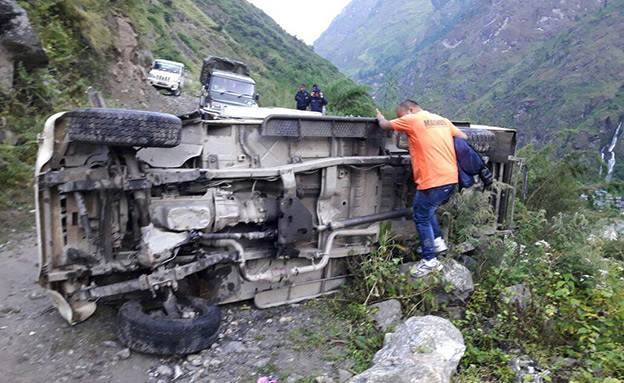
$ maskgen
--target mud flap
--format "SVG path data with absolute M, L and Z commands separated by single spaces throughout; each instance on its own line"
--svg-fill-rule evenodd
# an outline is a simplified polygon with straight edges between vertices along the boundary
M 74 325 L 87 319 L 95 312 L 97 305 L 93 302 L 84 301 L 76 302 L 73 306 L 59 293 L 55 291 L 47 289 L 46 292 L 61 315 L 70 325 Z

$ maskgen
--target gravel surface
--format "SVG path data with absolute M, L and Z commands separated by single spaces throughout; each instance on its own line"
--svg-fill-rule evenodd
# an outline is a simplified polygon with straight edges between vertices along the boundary
M 116 307 L 100 305 L 92 319 L 71 327 L 60 316 L 36 281 L 37 273 L 37 247 L 34 232 L 11 235 L 0 247 L 0 347 L 2 353 L 0 360 L 0 382 L 22 383 L 55 382 L 136 382 L 165 383 L 170 382 L 255 383 L 259 377 L 273 375 L 280 378 L 280 383 L 310 382 L 340 382 L 349 377 L 351 362 L 343 359 L 341 343 L 319 344 L 315 342 L 316 336 L 325 333 L 328 320 L 335 321 L 322 311 L 322 305 L 313 304 L 293 305 L 265 310 L 254 309 L 250 302 L 222 306 L 223 318 L 218 341 L 209 349 L 194 355 L 169 357 L 165 358 L 133 352 L 117 342 L 115 325 Z

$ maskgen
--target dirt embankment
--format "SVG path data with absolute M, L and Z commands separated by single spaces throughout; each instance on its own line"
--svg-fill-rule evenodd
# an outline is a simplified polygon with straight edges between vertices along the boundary
M 181 96 L 176 97 L 165 91 L 158 91 L 147 83 L 146 78 L 149 64 L 154 60 L 153 54 L 149 50 L 140 48 L 136 32 L 130 20 L 122 16 L 115 16 L 112 29 L 117 31 L 115 56 L 109 66 L 108 73 L 110 74 L 104 90 L 106 94 L 105 100 L 108 107 L 113 107 L 163 112 L 177 115 L 197 109 L 200 90 L 192 88 L 192 81 L 188 81 Z

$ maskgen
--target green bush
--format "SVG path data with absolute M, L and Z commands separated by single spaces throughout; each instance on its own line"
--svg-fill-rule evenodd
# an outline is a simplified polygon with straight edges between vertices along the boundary
M 375 117 L 375 103 L 369 93 L 368 87 L 361 85 L 357 85 L 351 80 L 345 78 L 329 84 L 323 91 L 325 96 L 328 100 L 328 114 L 343 116 L 368 117 Z
M 464 336 L 466 350 L 454 382 L 514 382 L 514 375 L 508 365 L 512 357 L 527 354 L 538 363 L 551 371 L 546 381 L 593 382 L 616 382 L 615 377 L 624 376 L 624 247 L 621 240 L 603 239 L 604 226 L 614 224 L 602 217 L 610 217 L 610 213 L 596 213 L 581 200 L 580 193 L 606 186 L 598 184 L 587 184 L 593 180 L 580 172 L 582 168 L 571 157 L 557 162 L 550 157 L 548 149 L 540 152 L 529 150 L 532 185 L 530 189 L 531 196 L 525 204 L 517 200 L 515 221 L 518 227 L 511 236 L 491 236 L 496 221 L 488 202 L 489 195 L 473 189 L 454 195 L 447 205 L 440 209 L 441 221 L 452 243 L 467 241 L 477 244 L 477 267 L 473 272 L 475 291 L 464 304 L 464 317 L 454 321 Z M 354 280 L 347 292 L 349 302 L 368 303 L 389 298 L 399 298 L 407 317 L 419 313 L 423 314 L 444 312 L 445 308 L 436 307 L 428 298 L 430 286 L 412 282 L 399 271 L 406 252 L 385 227 L 377 250 L 354 266 Z M 522 283 L 530 293 L 525 308 L 512 304 L 507 288 Z M 576 364 L 566 368 L 565 358 L 573 358 Z M 371 345 L 359 345 L 365 350 Z

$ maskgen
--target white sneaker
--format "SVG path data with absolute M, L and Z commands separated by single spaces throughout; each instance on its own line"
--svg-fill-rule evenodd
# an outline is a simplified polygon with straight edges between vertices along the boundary
M 448 247 L 446 243 L 442 237 L 439 237 L 434 239 L 434 249 L 435 253 L 440 253 L 448 250 Z M 418 254 L 422 253 L 422 248 L 420 245 L 417 250 Z
M 436 253 L 440 253 L 448 250 L 448 246 L 447 245 L 442 237 L 437 237 L 439 238 L 435 238 L 434 243 L 434 250 Z
M 439 271 L 443 269 L 443 265 L 435 258 L 428 261 L 422 260 L 417 264 L 410 269 L 411 275 L 414 278 L 421 278 L 429 274 L 435 270 Z

